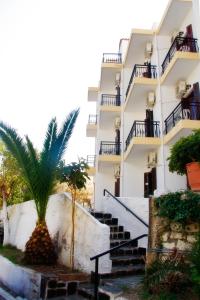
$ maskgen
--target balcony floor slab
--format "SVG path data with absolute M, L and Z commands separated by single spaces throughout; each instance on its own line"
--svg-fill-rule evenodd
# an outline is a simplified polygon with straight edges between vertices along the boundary
M 169 144 L 169 145 L 176 142 L 180 137 L 190 135 L 188 134 L 192 133 L 192 130 L 196 129 L 200 129 L 200 121 L 198 120 L 180 120 L 164 137 L 164 144 Z
M 132 138 L 131 142 L 128 147 L 124 154 L 124 160 L 126 160 L 132 156 L 133 155 L 141 154 L 143 152 L 150 152 L 160 147 L 161 143 L 161 138 L 151 137 L 136 137 Z
M 191 73 L 195 68 L 200 61 L 200 55 L 199 53 L 185 52 L 177 51 L 174 55 L 172 59 L 166 68 L 164 73 L 162 74 L 161 79 L 161 84 L 166 85 L 170 85 L 175 84 L 180 80 L 186 80 Z

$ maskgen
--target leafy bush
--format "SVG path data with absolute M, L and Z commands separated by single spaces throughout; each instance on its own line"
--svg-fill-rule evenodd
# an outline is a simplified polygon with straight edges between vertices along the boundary
M 156 260 L 147 268 L 145 276 L 144 283 L 146 289 L 150 294 L 154 295 L 158 295 L 162 294 L 163 296 L 169 294 L 179 294 L 184 292 L 190 285 L 190 281 L 186 271 L 188 267 L 184 260 L 182 255 L 178 253 L 176 249 L 168 256 L 160 258 Z M 154 299 L 156 298 L 151 298 Z
M 186 164 L 192 162 L 200 162 L 200 128 L 199 130 L 195 130 L 192 134 L 186 137 L 183 137 L 180 139 L 172 146 L 170 155 L 168 159 L 169 161 L 169 170 L 172 172 L 176 172 L 181 175 L 184 175 L 186 172 Z
M 188 258 L 191 263 L 190 273 L 191 279 L 193 283 L 196 292 L 200 297 L 200 235 L 199 233 L 196 242 L 194 243 L 190 253 L 189 252 Z
M 171 221 L 175 222 L 179 222 L 184 225 L 188 222 L 190 221 L 195 222 L 200 222 L 200 195 L 191 191 L 183 191 L 185 192 L 180 192 L 170 193 L 163 195 L 155 199 L 155 204 L 157 208 L 158 212 L 158 216 L 167 218 Z

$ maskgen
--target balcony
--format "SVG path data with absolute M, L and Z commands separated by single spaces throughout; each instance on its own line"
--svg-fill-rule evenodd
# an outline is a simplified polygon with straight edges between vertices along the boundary
M 121 143 L 105 141 L 101 141 L 99 153 L 99 162 L 110 163 L 108 164 L 116 163 L 120 163 L 121 157 Z
M 95 137 L 97 132 L 97 115 L 89 115 L 88 123 L 87 125 L 86 132 L 86 136 L 89 137 Z
M 122 64 L 122 58 L 121 53 L 104 53 L 103 56 L 101 68 L 100 86 L 100 90 L 104 92 L 109 91 L 114 91 L 115 89 L 116 74 L 121 72 Z
M 117 117 L 120 117 L 121 111 L 121 96 L 119 95 L 106 94 L 102 94 L 100 106 L 100 110 L 99 123 L 100 128 L 103 129 L 113 127 L 114 122 Z
M 200 128 L 200 102 L 191 102 L 181 101 L 175 108 L 172 112 L 166 119 L 164 122 L 165 126 L 165 132 L 164 143 L 166 144 L 170 142 L 170 141 L 174 141 L 173 142 L 182 136 L 187 135 L 192 132 L 191 131 L 191 130 Z
M 96 156 L 94 155 L 87 155 L 86 163 L 88 164 L 89 168 L 87 171 L 88 175 L 90 176 L 94 176 L 96 172 L 95 166 L 96 164 Z
M 125 144 L 125 160 L 129 155 L 130 153 L 133 149 L 133 147 L 138 149 L 140 153 L 143 150 L 152 150 L 156 148 L 161 145 L 160 134 L 160 122 L 158 121 L 150 121 L 146 120 L 144 121 L 134 121 L 133 125 L 127 138 Z
M 151 64 L 143 65 L 136 64 L 133 69 L 128 86 L 126 93 L 126 100 L 127 100 L 131 86 L 138 83 L 141 84 L 151 84 L 156 82 L 157 84 L 157 79 L 156 81 L 157 75 L 156 66 Z
M 103 56 L 102 63 L 108 63 L 121 64 L 122 62 L 122 57 L 121 53 L 103 53 Z
M 200 57 L 199 58 L 197 39 L 178 36 L 177 36 L 171 46 L 162 64 L 162 72 L 161 83 L 170 84 L 176 82 L 182 78 L 187 78 L 193 70 L 198 62 Z
M 100 147 L 99 154 L 102 155 L 120 155 L 121 153 L 121 143 L 112 142 L 102 141 L 100 145 Z
M 115 106 L 113 107 L 117 106 L 117 107 L 121 105 L 121 96 L 119 95 L 103 94 L 102 93 L 101 104 L 103 106 Z

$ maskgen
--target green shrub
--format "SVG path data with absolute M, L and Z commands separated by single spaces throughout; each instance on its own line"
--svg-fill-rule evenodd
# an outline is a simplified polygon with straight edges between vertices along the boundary
M 184 175 L 186 172 L 186 164 L 192 162 L 200 162 L 200 128 L 199 130 L 195 130 L 192 134 L 186 137 L 183 137 L 180 139 L 172 146 L 170 156 L 168 157 L 169 163 L 169 170 L 172 172 L 176 172 L 181 175 Z
M 186 271 L 188 267 L 184 260 L 183 256 L 177 252 L 176 248 L 173 253 L 165 257 L 159 258 L 156 260 L 147 268 L 144 281 L 144 285 L 147 292 L 152 295 L 158 295 L 163 297 L 159 299 L 168 299 L 164 297 L 170 294 L 172 296 L 169 299 L 175 299 L 173 295 L 180 294 L 187 290 L 187 289 L 191 284 L 189 277 Z M 151 299 L 157 299 L 156 298 Z
M 190 221 L 195 222 L 200 222 L 200 195 L 191 191 L 183 191 L 185 192 L 180 192 L 170 193 L 163 195 L 155 199 L 155 204 L 158 212 L 158 216 L 167 218 L 171 221 L 174 222 L 178 222 L 184 225 Z
M 191 251 L 188 256 L 188 260 L 191 262 L 190 273 L 191 279 L 194 286 L 194 288 L 197 294 L 200 296 L 200 235 L 199 233 L 196 242 L 194 243 L 192 248 Z

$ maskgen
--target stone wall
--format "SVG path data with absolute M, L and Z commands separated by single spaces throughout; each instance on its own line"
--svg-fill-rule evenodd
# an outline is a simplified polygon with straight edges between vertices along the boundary
M 189 223 L 184 226 L 179 223 L 171 222 L 165 218 L 157 217 L 157 210 L 155 206 L 154 200 L 152 197 L 149 204 L 149 237 L 148 246 L 149 250 L 147 256 L 147 265 L 159 255 L 153 250 L 158 249 L 162 249 L 167 252 L 167 250 L 171 250 L 175 248 L 181 251 L 186 251 L 191 249 L 192 245 L 196 240 L 196 235 L 200 228 L 198 223 Z

